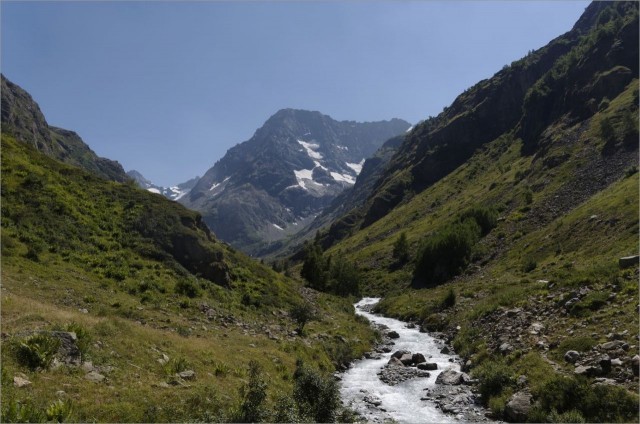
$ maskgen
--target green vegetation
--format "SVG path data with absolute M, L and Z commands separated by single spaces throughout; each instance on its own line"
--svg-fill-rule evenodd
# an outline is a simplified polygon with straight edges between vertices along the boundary
M 393 247 L 392 257 L 396 260 L 399 265 L 406 263 L 410 258 L 409 246 L 407 238 L 406 232 L 402 232 L 394 244 Z
M 22 341 L 17 342 L 17 344 L 14 348 L 17 361 L 22 365 L 27 367 L 33 370 L 49 368 L 60 345 L 60 341 L 51 335 L 45 334 L 35 334 Z
M 322 291 L 333 293 L 341 296 L 360 295 L 360 272 L 353 264 L 345 260 L 344 256 L 338 255 L 334 260 L 331 255 L 327 256 L 324 255 L 320 246 L 318 243 L 307 243 L 305 246 L 305 259 L 300 274 L 308 283 L 309 287 Z
M 301 282 L 285 277 L 216 241 L 201 223 L 199 215 L 165 199 L 130 185 L 106 181 L 78 168 L 61 164 L 4 134 L 2 138 L 2 331 L 8 335 L 7 349 L 2 349 L 2 422 L 81 421 L 132 422 L 229 421 L 267 411 L 262 420 L 273 421 L 274 407 L 284 393 L 293 394 L 296 359 L 302 359 L 323 376 L 333 372 L 341 359 L 360 357 L 376 339 L 367 323 L 355 319 L 350 300 L 306 289 L 303 298 Z M 53 331 L 74 331 L 82 361 L 91 362 L 96 372 L 104 376 L 102 383 L 88 380 L 80 366 L 47 367 L 56 355 L 56 339 L 46 336 Z M 313 303 L 316 319 L 305 322 L 303 335 L 291 335 L 301 324 L 288 313 L 297 305 Z M 255 375 L 244 365 L 250 361 L 257 363 L 265 386 L 263 400 L 251 390 L 239 392 Z M 21 373 L 32 383 L 24 388 L 14 387 L 12 378 Z M 175 374 L 194 370 L 194 380 L 184 380 Z
M 426 239 L 419 253 L 414 272 L 414 278 L 420 286 L 431 285 L 437 285 L 450 279 L 463 270 L 470 260 L 476 244 L 482 236 L 487 234 L 490 230 L 496 226 L 496 213 L 492 210 L 476 206 L 463 213 L 458 220 Z
M 364 210 L 352 211 L 350 234 L 326 250 L 324 256 L 341 254 L 360 269 L 362 293 L 384 297 L 375 311 L 416 323 L 427 331 L 441 331 L 453 338 L 453 348 L 470 366 L 470 372 L 479 379 L 483 402 L 502 420 L 511 395 L 526 389 L 534 396 L 529 422 L 634 422 L 638 420 L 638 382 L 629 365 L 636 348 L 612 352 L 602 346 L 613 338 L 637 347 L 638 331 L 638 268 L 620 269 L 618 258 L 638 254 L 638 80 L 629 67 L 614 63 L 623 56 L 608 55 L 608 49 L 621 39 L 636 43 L 629 35 L 637 25 L 637 3 L 597 4 L 616 11 L 593 28 L 571 40 L 561 37 L 545 50 L 533 54 L 461 95 L 437 120 L 434 127 L 414 130 L 392 163 Z M 510 74 L 524 68 L 532 76 L 536 68 L 550 71 L 529 88 L 518 124 L 484 144 L 473 144 L 474 151 L 452 171 L 441 177 L 432 169 L 446 166 L 432 158 L 454 163 L 463 149 L 496 123 L 479 128 L 464 120 L 481 110 L 499 120 L 505 116 L 488 112 L 491 92 L 515 94 Z M 575 377 L 575 366 L 596 365 L 604 353 L 622 361 L 610 371 L 592 372 L 616 384 L 602 384 L 593 377 Z M 399 266 L 395 247 L 404 236 L 408 246 L 420 246 L 417 255 Z M 573 365 L 563 359 L 567 350 L 580 351 L 581 361 Z M 571 98 L 569 87 L 589 93 L 586 99 Z M 373 210 L 365 224 L 359 224 L 356 217 L 367 215 L 367 207 Z M 566 391 L 573 391 L 574 398 L 562 399 Z M 493 213 L 466 212 L 479 208 Z M 398 193 L 390 190 L 400 180 Z M 435 155 L 450 148 L 449 155 Z M 473 140 L 467 138 L 467 131 L 473 131 Z

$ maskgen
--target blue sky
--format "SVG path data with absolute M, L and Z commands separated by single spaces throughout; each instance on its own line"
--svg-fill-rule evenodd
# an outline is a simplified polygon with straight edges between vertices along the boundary
M 1 68 L 5 76 L 25 89 L 36 99 L 50 124 L 76 131 L 99 155 L 120 161 L 126 170 L 135 169 L 159 185 L 170 185 L 204 173 L 232 146 L 247 139 L 277 110 L 289 107 L 321 111 L 339 120 L 369 121 L 399 117 L 414 123 L 438 113 L 465 89 L 569 30 L 589 3 L 585 1 L 453 1 L 197 2 L 1 2 Z

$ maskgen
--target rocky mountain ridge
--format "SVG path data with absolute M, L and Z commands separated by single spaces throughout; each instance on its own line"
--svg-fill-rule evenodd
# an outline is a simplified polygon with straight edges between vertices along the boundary
M 200 177 L 197 176 L 185 182 L 168 187 L 158 186 L 146 178 L 139 172 L 135 170 L 131 170 L 126 173 L 132 179 L 142 188 L 150 192 L 163 195 L 164 196 L 171 200 L 177 201 L 184 196 L 188 194 L 191 189 L 196 185 Z
M 268 243 L 298 232 L 346 188 L 353 186 L 366 158 L 372 155 L 384 141 L 407 130 L 411 124 L 401 120 L 361 123 L 346 121 L 339 122 L 318 112 L 289 109 L 283 109 L 267 120 L 251 139 L 232 148 L 200 179 L 187 196 L 181 197 L 180 202 L 202 213 L 205 221 L 220 238 L 249 253 L 258 253 Z
M 13 136 L 19 141 L 30 144 L 43 153 L 65 163 L 83 168 L 106 179 L 122 182 L 126 181 L 128 178 L 123 168 L 118 162 L 97 156 L 85 142 L 75 132 L 51 126 L 47 122 L 38 105 L 27 92 L 1 74 L 1 115 L 2 131 Z

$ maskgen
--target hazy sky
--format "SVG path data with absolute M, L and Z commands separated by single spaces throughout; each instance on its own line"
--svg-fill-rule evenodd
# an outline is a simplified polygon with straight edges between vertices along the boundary
M 455 2 L 434 1 L 212 2 L 1 2 L 1 68 L 6 77 L 26 89 L 37 101 L 50 124 L 76 131 L 99 155 L 120 161 L 126 170 L 135 169 L 159 185 L 171 185 L 204 173 L 232 146 L 247 139 L 277 110 L 289 107 L 321 111 L 339 120 L 371 121 L 399 117 L 414 123 L 442 111 L 460 92 L 570 29 L 588 4 L 584 1 L 477 1 Z

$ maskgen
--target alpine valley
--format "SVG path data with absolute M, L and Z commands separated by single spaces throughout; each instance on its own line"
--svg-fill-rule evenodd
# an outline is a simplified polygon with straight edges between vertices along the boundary
M 455 421 L 560 422 L 638 422 L 640 358 L 639 239 L 639 2 L 591 2 L 572 29 L 464 91 L 438 115 L 413 125 L 399 119 L 370 123 L 340 122 L 318 112 L 284 109 L 269 118 L 251 139 L 232 148 L 200 178 L 168 190 L 154 185 L 137 172 L 126 174 L 118 163 L 99 157 L 73 132 L 49 126 L 36 103 L 24 90 L 2 77 L 2 421 L 209 422 L 421 422 L 426 417 Z M 363 316 L 389 324 L 373 328 Z M 352 305 L 360 299 L 357 316 Z

